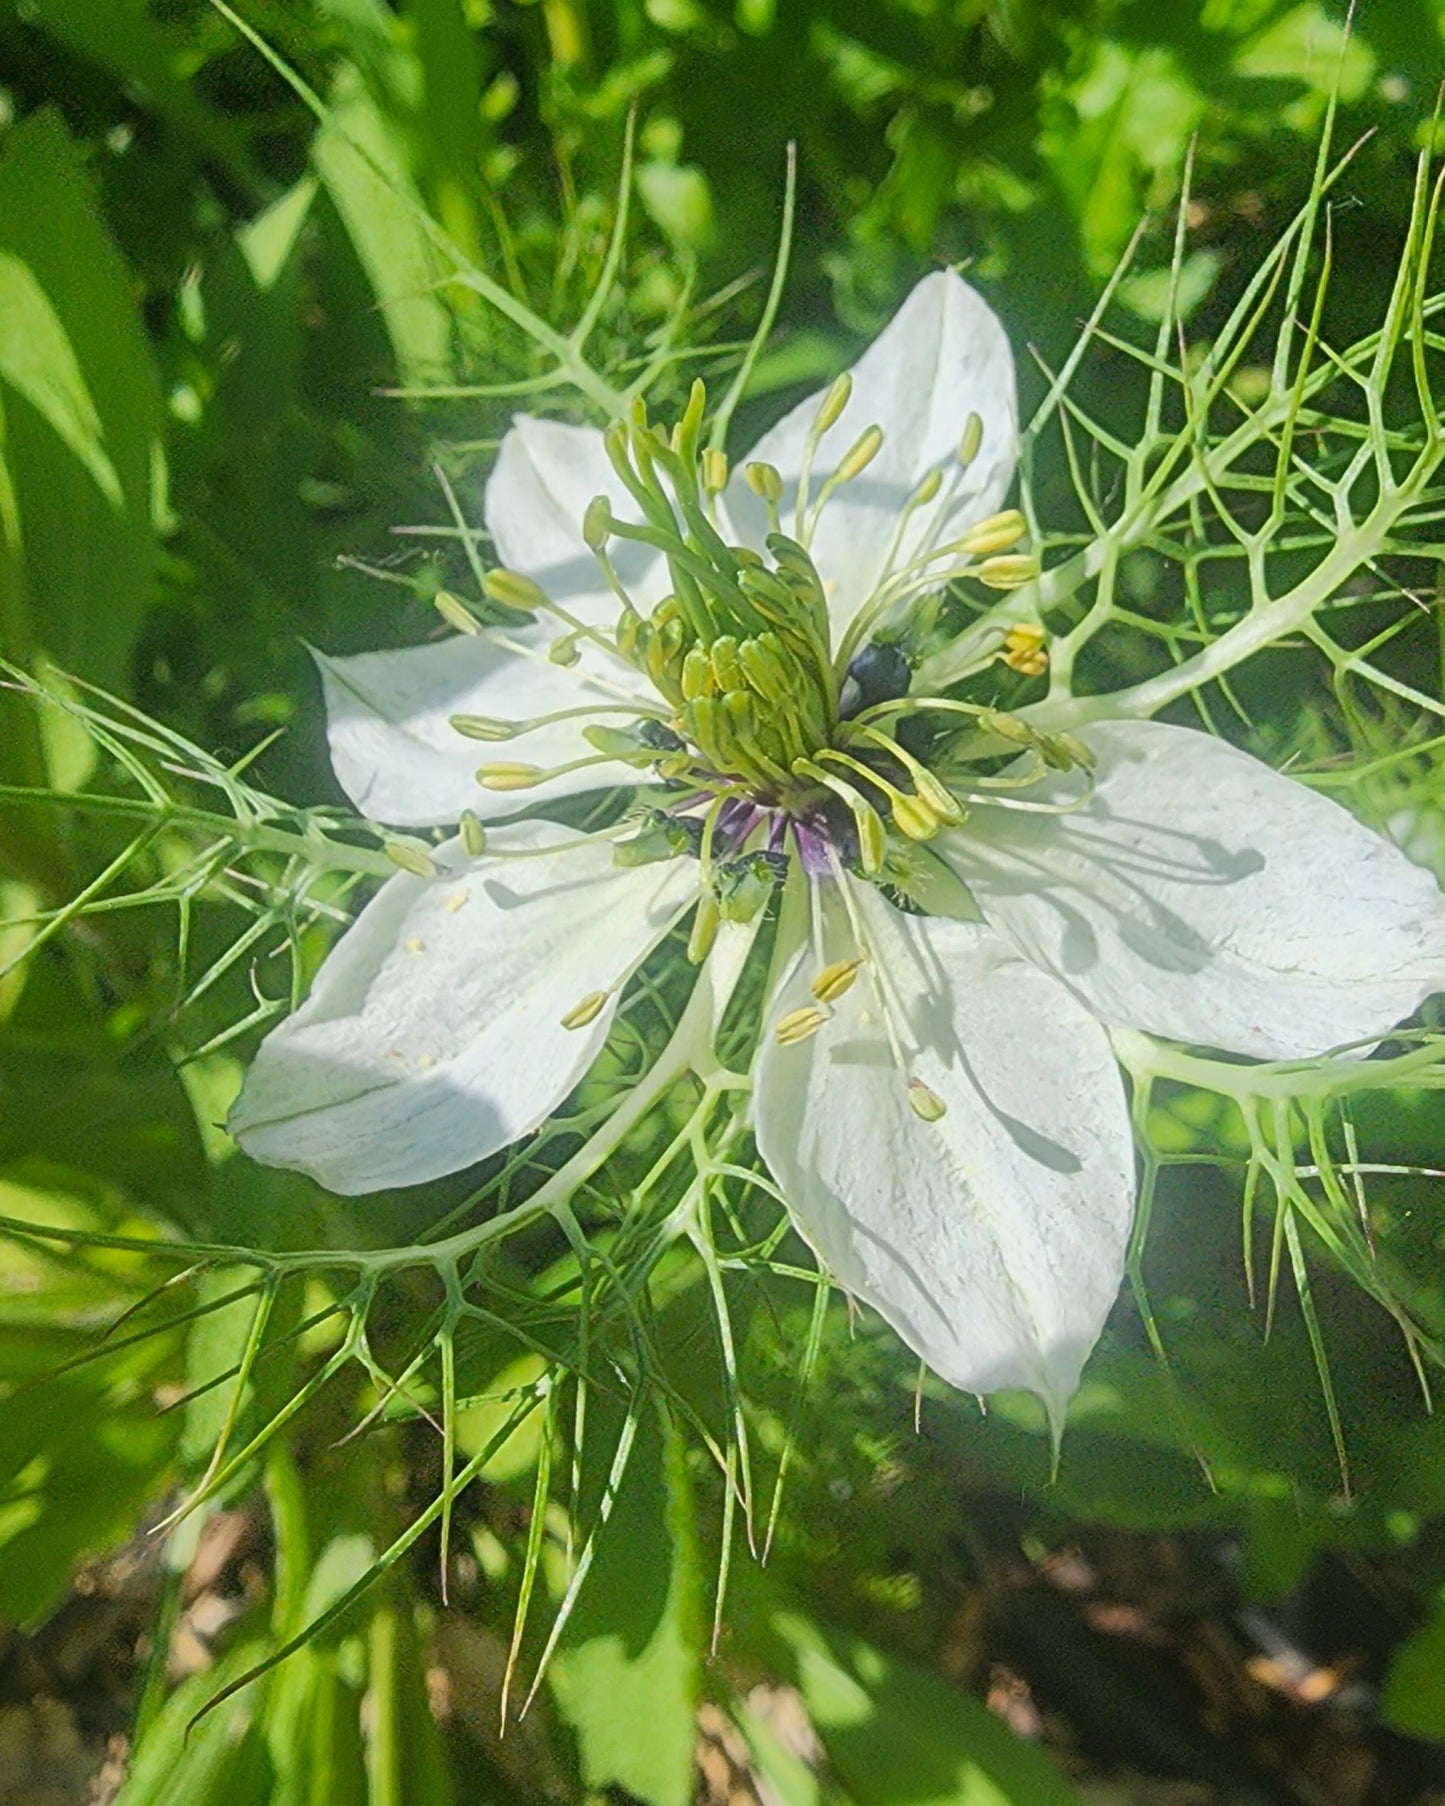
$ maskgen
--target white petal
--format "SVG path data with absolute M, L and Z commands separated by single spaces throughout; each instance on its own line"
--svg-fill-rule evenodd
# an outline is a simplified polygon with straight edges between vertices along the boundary
M 696 888 L 698 867 L 691 860 L 629 869 L 613 866 L 608 843 L 588 843 L 545 857 L 511 860 L 487 856 L 436 880 L 401 874 L 387 882 L 327 958 L 304 1005 L 265 1039 L 244 1084 L 230 1127 L 257 1160 L 304 1171 L 336 1192 L 355 1194 L 421 1182 L 470 1165 L 537 1127 L 581 1078 L 602 1045 L 615 1012 L 616 995 L 587 1027 L 565 1030 L 560 1020 L 592 991 L 606 990 L 640 963 Z M 502 832 L 510 848 L 542 845 L 562 832 L 548 824 L 526 824 Z
M 1387 1031 L 1445 983 L 1445 903 L 1432 877 L 1337 804 L 1209 734 L 1149 721 L 1092 725 L 1082 732 L 1099 759 L 1097 791 L 1085 808 L 1063 816 L 1027 815 L 978 806 L 965 828 L 936 842 L 968 885 L 984 915 L 1031 957 L 1055 972 L 1097 1015 L 1114 1025 L 1267 1059 L 1304 1057 Z M 1064 794 L 1074 781 L 1065 776 L 1018 793 L 1029 800 Z
M 823 510 L 809 549 L 829 591 L 836 639 L 879 584 L 903 506 L 931 470 L 942 467 L 943 481 L 936 501 L 915 511 L 894 566 L 1000 507 L 1012 477 L 1017 452 L 1017 405 L 1012 355 L 999 320 L 978 294 L 950 270 L 925 277 L 853 369 L 853 392 L 840 418 L 824 436 L 814 461 L 811 497 L 869 425 L 882 427 L 883 448 L 861 474 L 835 492 Z M 793 535 L 797 481 L 806 440 L 818 413 L 818 396 L 800 404 L 759 441 L 749 459 L 773 464 L 785 478 L 782 527 Z M 731 515 L 750 543 L 760 544 L 767 530 L 765 510 L 746 484 L 742 461 L 728 489 Z M 970 414 L 977 414 L 984 430 L 976 459 L 960 478 L 955 456 Z
M 465 713 L 520 719 L 645 692 L 642 680 L 603 653 L 588 651 L 574 668 L 550 665 L 543 650 L 530 656 L 508 649 L 483 632 L 405 650 L 368 653 L 337 659 L 314 653 L 323 678 L 332 763 L 339 782 L 358 809 L 372 819 L 402 827 L 453 823 L 467 807 L 484 820 L 510 814 L 532 803 L 587 790 L 635 782 L 637 774 L 622 764 L 588 767 L 525 792 L 493 792 L 479 787 L 474 772 L 483 762 L 520 761 L 548 768 L 592 755 L 594 749 L 582 738 L 583 719 L 557 723 L 497 744 L 464 737 L 449 725 L 451 715 Z M 625 717 L 601 718 L 625 725 Z
M 485 492 L 485 517 L 500 563 L 536 581 L 547 594 L 591 625 L 612 624 L 619 607 L 581 533 L 584 513 L 595 495 L 607 495 L 617 518 L 637 523 L 640 510 L 612 468 L 598 430 L 519 414 L 505 436 Z M 664 560 L 649 548 L 615 539 L 607 549 L 624 587 L 640 608 L 659 600 L 668 588 Z
M 801 1044 L 779 1047 L 771 1035 L 760 1057 L 756 1111 L 759 1147 L 805 1234 L 846 1289 L 874 1306 L 943 1379 L 977 1393 L 1024 1386 L 1041 1395 L 1057 1424 L 1114 1299 L 1122 1273 L 1134 1195 L 1132 1146 L 1122 1081 L 1104 1033 L 1058 983 L 1019 958 L 983 924 L 903 916 L 869 889 L 854 889 L 875 954 L 822 1029 Z M 884 1029 L 874 972 L 896 993 L 895 1019 L 908 1070 L 947 1105 L 940 1121 L 927 1123 L 914 1112 Z M 815 965 L 809 956 L 782 990 L 779 1013 L 807 1004 Z M 853 955 L 836 897 L 828 908 L 828 959 Z

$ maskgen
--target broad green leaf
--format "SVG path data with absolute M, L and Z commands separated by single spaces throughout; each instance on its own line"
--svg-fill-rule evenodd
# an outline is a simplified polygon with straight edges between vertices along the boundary
M 102 1387 L 79 1377 L 69 1377 L 17 1392 L 0 1403 L 0 1619 L 24 1625 L 44 1618 L 64 1594 L 75 1562 L 83 1552 L 103 1550 L 126 1538 L 145 1504 L 166 1481 L 176 1425 L 157 1414 L 147 1395 L 121 1406 Z
M 799 1614 L 777 1614 L 773 1626 L 794 1655 L 798 1683 L 814 1727 L 834 1769 L 859 1806 L 892 1806 L 904 1800 L 911 1806 L 1078 1806 L 1077 1796 L 1043 1752 L 1018 1738 L 977 1700 L 951 1686 L 936 1673 L 901 1656 L 884 1653 L 857 1638 L 825 1630 Z
M 223 1800 L 262 1806 L 270 1799 L 270 1763 L 253 1717 L 257 1689 L 249 1687 L 192 1726 L 208 1699 L 227 1683 L 244 1673 L 262 1651 L 256 1642 L 242 1642 L 230 1649 L 214 1668 L 191 1676 L 173 1693 L 133 1753 L 127 1778 L 115 1800 L 115 1806 L 219 1806 Z
M 0 249 L 0 376 L 12 384 L 44 417 L 85 467 L 112 507 L 124 506 L 119 479 L 103 444 L 101 423 L 63 325 L 26 262 Z
M 577 1733 L 583 1780 L 591 1787 L 621 1786 L 648 1806 L 685 1806 L 692 1797 L 692 1771 L 701 1638 L 700 1589 L 691 1497 L 680 1436 L 661 1411 L 645 1406 L 613 1511 L 599 1536 L 595 1561 L 549 1674 L 560 1712 Z M 589 1438 L 611 1445 L 600 1421 L 589 1424 Z
M 11 649 L 27 660 L 43 650 L 63 668 L 104 684 L 124 686 L 130 652 L 152 595 L 154 575 L 153 485 L 160 466 L 161 403 L 157 376 L 133 296 L 133 282 L 102 220 L 82 152 L 56 111 L 46 108 L 28 115 L 7 133 L 0 162 L 0 336 L 3 373 L 15 387 L 9 398 L 5 455 L 19 513 L 32 644 Z M 16 368 L 26 362 L 31 376 L 21 383 Z
M 413 186 L 400 133 L 378 107 L 353 68 L 341 69 L 330 96 L 331 116 L 313 143 L 313 159 L 323 183 L 340 214 L 381 307 L 400 377 L 407 383 L 434 383 L 448 376 L 452 368 L 451 319 L 435 288 L 447 271 L 419 221 L 423 206 Z
M 1382 1707 L 1385 1721 L 1403 1734 L 1445 1743 L 1445 1594 L 1441 1594 L 1425 1624 L 1395 1652 L 1384 1686 Z
M 255 191 L 261 180 L 242 133 L 233 122 L 207 105 L 195 83 L 186 79 L 192 54 L 180 39 L 155 21 L 145 0 L 48 0 L 39 8 L 22 8 L 13 0 L 0 0 L 0 18 L 22 14 L 74 55 L 101 66 L 128 92 L 175 125 L 209 156 L 223 163 L 233 178 Z

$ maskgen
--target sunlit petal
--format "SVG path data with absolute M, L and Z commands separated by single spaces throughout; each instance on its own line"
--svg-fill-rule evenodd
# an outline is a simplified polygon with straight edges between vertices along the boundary
M 1002 327 L 987 303 L 955 273 L 945 270 L 923 278 L 853 369 L 852 398 L 822 439 L 813 467 L 812 497 L 868 426 L 882 427 L 883 447 L 863 472 L 835 492 L 821 512 L 809 549 L 828 589 L 836 638 L 878 586 L 902 510 L 929 472 L 941 468 L 942 480 L 935 500 L 914 510 L 894 567 L 928 546 L 955 537 L 966 525 L 999 509 L 1011 481 L 1017 452 L 1017 406 L 1012 355 Z M 785 479 L 782 526 L 795 534 L 794 506 L 805 445 L 818 413 L 818 395 L 801 403 L 763 437 L 748 458 L 774 465 Z M 741 460 L 727 491 L 732 516 L 751 544 L 760 544 L 767 530 L 764 507 L 747 486 Z M 976 416 L 982 432 L 968 470 L 959 472 L 956 456 L 970 416 Z
M 760 1149 L 805 1234 L 846 1289 L 874 1306 L 941 1377 L 974 1393 L 1029 1387 L 1059 1420 L 1119 1286 L 1133 1205 L 1133 1154 L 1123 1085 L 1104 1032 L 1058 982 L 1021 959 L 985 925 L 901 915 L 870 888 L 857 886 L 853 896 L 869 941 L 869 959 L 819 1031 L 791 1046 L 769 1037 L 757 1065 L 757 1130 Z M 817 953 L 799 960 L 775 1004 L 773 1021 L 811 1003 Z M 827 959 L 850 958 L 857 947 L 835 897 L 827 911 Z M 944 1112 L 927 1122 L 909 1100 L 910 1079 Z M 905 1066 L 901 1071 L 884 1021 L 885 994 Z
M 1301 1058 L 1387 1031 L 1445 983 L 1445 903 L 1432 877 L 1336 803 L 1209 734 L 1151 722 L 1120 722 L 1084 730 L 1099 762 L 1097 789 L 1075 813 L 1042 816 L 977 806 L 966 827 L 939 842 L 988 919 L 1026 954 L 1056 974 L 1104 1022 L 1262 1058 Z M 1061 798 L 1078 785 L 1070 774 L 1024 792 L 1029 800 Z
M 615 1012 L 618 986 L 652 948 L 696 888 L 697 868 L 692 861 L 625 869 L 614 866 L 608 842 L 581 844 L 547 857 L 510 859 L 487 856 L 434 880 L 400 874 L 386 883 L 324 963 L 306 1002 L 265 1040 L 247 1078 L 230 1127 L 258 1160 L 304 1171 L 335 1191 L 351 1194 L 418 1183 L 469 1165 L 535 1129 L 577 1083 L 602 1045 Z M 512 851 L 569 837 L 549 824 L 527 824 L 498 833 Z M 604 990 L 610 994 L 584 1025 L 568 1029 L 562 1022 L 586 998 Z

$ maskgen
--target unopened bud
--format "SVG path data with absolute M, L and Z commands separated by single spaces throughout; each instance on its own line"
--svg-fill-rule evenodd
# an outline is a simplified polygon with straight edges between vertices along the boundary
M 978 413 L 970 413 L 966 420 L 957 451 L 957 461 L 962 468 L 967 469 L 977 457 L 983 439 L 983 423 Z
M 842 484 L 850 481 L 862 472 L 876 456 L 883 445 L 884 437 L 881 427 L 873 425 L 864 431 L 838 464 L 832 479 L 835 484 Z
M 612 528 L 612 514 L 609 499 L 604 495 L 597 495 L 590 501 L 584 513 L 582 525 L 583 540 L 594 553 L 601 553 L 606 547 Z
M 780 502 L 783 492 L 783 480 L 777 469 L 772 465 L 754 462 L 745 466 L 745 476 L 749 485 L 758 496 L 766 502 L 774 504 Z
M 836 378 L 826 393 L 817 415 L 814 428 L 815 433 L 820 436 L 836 422 L 843 412 L 851 396 L 853 381 L 851 373 L 845 373 Z
M 544 592 L 535 582 L 519 573 L 499 567 L 487 572 L 483 586 L 487 595 L 494 601 L 521 612 L 532 613 L 547 606 L 548 600 Z
M 475 773 L 476 781 L 484 788 L 494 791 L 509 791 L 526 789 L 534 786 L 548 775 L 543 769 L 535 765 L 517 762 L 500 762 L 480 766 Z
M 482 823 L 472 810 L 464 810 L 460 816 L 459 827 L 460 840 L 464 851 L 472 858 L 480 857 L 486 849 L 486 832 Z
M 454 714 L 449 719 L 449 724 L 453 730 L 464 737 L 485 742 L 498 742 L 510 739 L 521 729 L 519 725 L 500 719 L 468 714 Z
M 959 540 L 960 550 L 971 555 L 981 556 L 1005 550 L 1017 544 L 1027 531 L 1027 523 L 1023 515 L 1015 508 L 988 516 L 975 523 Z
M 560 1025 L 567 1030 L 576 1030 L 587 1026 L 593 1022 L 604 1008 L 608 1000 L 608 993 L 598 990 L 587 994 L 569 1011 L 560 1020 Z
M 805 1006 L 785 1014 L 775 1025 L 774 1035 L 778 1045 L 787 1046 L 797 1044 L 809 1038 L 821 1028 L 828 1019 L 824 1011 L 814 1006 Z
M 926 1123 L 937 1123 L 946 1113 L 946 1106 L 943 1100 L 920 1079 L 912 1078 L 908 1086 L 908 1100 L 915 1114 Z
M 433 596 L 433 605 L 444 621 L 456 631 L 469 636 L 477 635 L 480 630 L 479 623 L 460 599 L 446 589 L 440 589 Z
M 1039 561 L 1032 555 L 1004 554 L 986 559 L 973 574 L 988 587 L 999 590 L 1013 590 L 1033 581 L 1039 576 Z
M 835 961 L 824 967 L 815 977 L 810 988 L 814 997 L 821 1003 L 832 1004 L 850 989 L 863 962 L 860 957 L 850 960 Z
M 718 494 L 726 487 L 729 471 L 727 453 L 717 449 L 709 449 L 702 454 L 700 469 L 702 487 L 709 494 Z
M 567 634 L 552 642 L 548 650 L 548 659 L 551 664 L 565 668 L 571 668 L 579 662 L 580 652 L 577 635 Z
M 414 843 L 390 840 L 384 844 L 385 855 L 401 870 L 422 878 L 436 878 L 439 874 L 439 868 L 426 851 Z

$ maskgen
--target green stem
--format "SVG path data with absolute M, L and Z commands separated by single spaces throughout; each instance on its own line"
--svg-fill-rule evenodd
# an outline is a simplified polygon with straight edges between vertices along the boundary
M 245 852 L 268 852 L 304 860 L 318 868 L 386 878 L 396 874 L 398 867 L 382 850 L 350 846 L 319 835 L 303 834 L 180 805 L 166 809 L 146 799 L 107 796 L 94 793 L 59 794 L 42 787 L 0 783 L 0 809 L 7 804 L 26 806 L 42 805 L 67 811 L 83 811 L 117 818 L 145 820 L 158 830 L 170 828 L 201 833 L 232 841 Z

